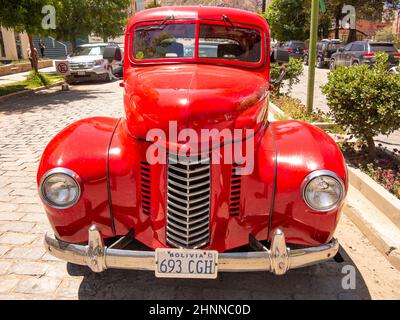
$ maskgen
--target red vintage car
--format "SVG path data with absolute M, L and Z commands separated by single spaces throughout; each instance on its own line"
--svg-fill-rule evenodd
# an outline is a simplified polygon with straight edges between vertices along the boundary
M 159 277 L 194 278 L 216 278 L 219 272 L 269 271 L 281 276 L 289 270 L 326 261 L 336 256 L 339 246 L 334 236 L 348 187 L 348 177 L 344 159 L 337 145 L 325 132 L 314 126 L 297 121 L 268 122 L 268 113 L 270 82 L 270 35 L 266 20 L 256 14 L 235 9 L 208 7 L 163 7 L 136 13 L 126 28 L 124 78 L 123 83 L 126 118 L 92 118 L 79 121 L 66 128 L 51 141 L 44 152 L 38 171 L 37 181 L 41 199 L 55 235 L 45 235 L 46 250 L 54 256 L 78 265 L 88 265 L 95 273 L 114 268 L 153 271 Z

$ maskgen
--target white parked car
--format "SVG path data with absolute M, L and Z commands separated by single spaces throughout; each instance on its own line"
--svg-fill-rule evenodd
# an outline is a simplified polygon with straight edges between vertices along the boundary
M 121 48 L 116 44 L 96 43 L 94 44 L 87 44 L 79 46 L 68 58 L 69 63 L 70 65 L 71 75 L 66 78 L 68 83 L 92 80 L 112 81 L 115 75 L 122 75 L 123 69 L 123 54 Z M 110 61 L 103 58 L 105 47 L 116 46 L 116 59 Z

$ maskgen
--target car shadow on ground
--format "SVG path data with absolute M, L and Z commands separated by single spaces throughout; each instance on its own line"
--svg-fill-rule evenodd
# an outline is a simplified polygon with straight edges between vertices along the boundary
M 84 83 L 85 87 L 83 89 L 81 85 L 70 85 L 70 91 L 61 91 L 61 85 L 50 91 L 27 92 L 26 94 L 20 96 L 12 97 L 0 103 L 0 113 L 5 115 L 22 113 L 34 111 L 38 109 L 45 111 L 50 111 L 62 105 L 75 101 L 96 99 L 100 93 L 103 95 L 108 93 L 115 94 L 115 92 L 108 85 L 111 83 L 97 82 Z M 122 88 L 121 90 L 121 98 L 122 96 Z
M 298 299 L 315 300 L 322 299 L 363 300 L 372 299 L 362 276 L 355 265 L 342 247 L 340 252 L 345 262 L 339 263 L 333 261 L 303 269 L 289 271 L 287 275 L 279 277 L 268 273 L 221 273 L 217 280 L 156 279 L 153 272 L 114 270 L 109 270 L 100 274 L 92 273 L 88 268 L 70 264 L 66 265 L 68 272 L 71 276 L 84 276 L 79 289 L 79 299 L 85 300 L 92 299 L 110 299 L 133 300 L 139 299 L 150 300 L 201 300 L 205 299 L 226 300 L 275 300 Z M 341 273 L 352 265 L 356 273 L 356 290 L 344 290 L 342 282 L 348 283 L 344 277 L 350 273 Z

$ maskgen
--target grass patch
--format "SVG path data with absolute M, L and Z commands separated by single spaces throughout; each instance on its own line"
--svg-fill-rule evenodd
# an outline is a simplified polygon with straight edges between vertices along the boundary
M 0 86 L 0 96 L 4 96 L 10 94 L 21 91 L 35 89 L 43 86 L 50 85 L 58 81 L 63 80 L 63 77 L 58 76 L 54 76 L 42 74 L 32 71 L 27 77 L 27 79 L 23 81 L 6 84 Z

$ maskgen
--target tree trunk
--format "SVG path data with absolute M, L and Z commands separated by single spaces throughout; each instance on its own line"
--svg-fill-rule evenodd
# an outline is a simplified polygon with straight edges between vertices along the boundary
M 36 70 L 34 71 L 38 72 L 38 59 L 35 48 L 33 43 L 33 39 L 31 35 L 28 35 L 29 42 L 30 46 L 31 54 L 31 62 L 32 70 Z
M 335 39 L 339 39 L 339 28 L 340 28 L 339 24 L 340 22 L 340 18 L 338 17 L 336 17 L 335 24 Z
M 352 42 L 357 41 L 357 33 L 356 29 L 350 29 L 348 38 L 347 43 L 351 43 Z
M 368 146 L 368 157 L 370 161 L 376 159 L 376 155 L 377 155 L 375 143 L 373 137 L 367 137 L 366 139 Z
M 73 53 L 76 49 L 77 47 L 77 37 L 74 35 L 73 34 L 71 40 L 72 48 Z

